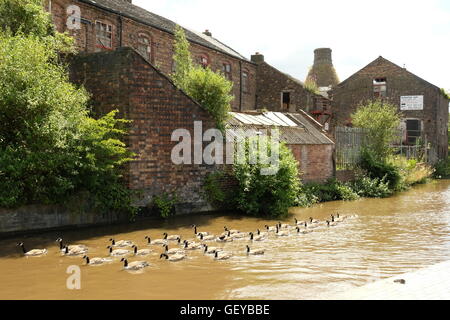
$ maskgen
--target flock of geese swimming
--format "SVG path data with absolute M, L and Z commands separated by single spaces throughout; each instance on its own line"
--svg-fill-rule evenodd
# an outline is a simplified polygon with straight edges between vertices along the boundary
M 224 250 L 224 248 L 214 247 L 207 244 L 212 242 L 225 243 L 242 240 L 261 242 L 267 240 L 271 234 L 277 237 L 287 237 L 294 234 L 308 234 L 321 226 L 330 228 L 336 226 L 348 218 L 357 217 L 356 215 L 350 216 L 340 216 L 338 213 L 336 216 L 332 215 L 330 220 L 320 221 L 310 218 L 309 221 L 300 221 L 294 219 L 295 224 L 293 225 L 279 223 L 274 226 L 265 225 L 264 231 L 257 229 L 256 233 L 250 232 L 242 232 L 238 230 L 230 230 L 225 225 L 223 234 L 218 235 L 214 235 L 207 232 L 198 232 L 196 225 L 192 225 L 197 240 L 182 240 L 181 235 L 171 235 L 164 233 L 162 239 L 156 239 L 152 240 L 149 236 L 145 236 L 146 245 L 151 247 L 156 246 L 162 246 L 164 251 L 160 254 L 160 258 L 173 262 L 183 261 L 187 256 L 187 251 L 202 250 L 204 254 L 213 256 L 215 260 L 227 260 L 231 258 L 233 254 Z M 127 257 L 131 255 L 138 257 L 144 257 L 154 253 L 153 249 L 139 249 L 137 245 L 128 240 L 123 240 L 117 241 L 112 238 L 108 241 L 112 242 L 107 248 L 109 251 L 109 258 L 91 258 L 87 255 L 89 250 L 87 246 L 83 245 L 64 245 L 62 237 L 56 240 L 59 245 L 59 249 L 62 255 L 67 256 L 82 256 L 87 265 L 101 265 L 107 263 L 113 262 L 112 257 L 120 258 L 125 270 L 140 270 L 151 265 L 146 261 L 138 261 L 128 262 Z M 35 249 L 27 251 L 22 241 L 16 245 L 20 246 L 25 256 L 41 256 L 48 253 L 48 249 Z M 265 249 L 253 249 L 248 245 L 246 245 L 246 255 L 264 255 Z M 179 247 L 169 249 L 169 244 L 174 244 Z

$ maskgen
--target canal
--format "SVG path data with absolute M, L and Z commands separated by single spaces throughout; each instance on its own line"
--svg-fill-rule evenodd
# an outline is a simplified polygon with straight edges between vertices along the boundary
M 450 260 L 450 181 L 446 180 L 418 186 L 409 191 L 388 199 L 364 199 L 353 202 L 330 202 L 306 209 L 294 208 L 291 215 L 283 223 L 293 224 L 294 217 L 301 220 L 311 217 L 323 221 L 333 214 L 354 216 L 334 227 L 320 227 L 310 234 L 294 235 L 282 238 L 272 235 L 265 241 L 253 244 L 246 240 L 237 240 L 225 244 L 213 243 L 217 247 L 221 247 L 234 254 L 230 260 L 217 261 L 199 251 L 188 252 L 188 259 L 178 262 L 171 262 L 158 259 L 163 248 L 153 246 L 154 254 L 137 259 L 148 261 L 151 265 L 142 272 L 134 273 L 124 270 L 118 258 L 111 263 L 99 266 L 86 266 L 81 257 L 62 257 L 54 240 L 60 236 L 70 243 L 89 246 L 89 257 L 107 257 L 110 238 L 130 240 L 138 244 L 139 249 L 147 248 L 145 237 L 161 238 L 164 232 L 181 235 L 185 239 L 193 239 L 191 224 L 197 224 L 200 230 L 216 234 L 222 233 L 224 226 L 246 232 L 263 229 L 265 224 L 272 226 L 277 222 L 254 218 L 212 215 L 201 215 L 177 217 L 165 222 L 149 221 L 132 225 L 94 228 L 49 233 L 0 241 L 0 299 L 252 299 L 319 299 L 382 279 Z M 81 266 L 81 290 L 68 290 L 66 286 L 67 268 L 72 265 Z M 23 257 L 15 244 L 23 240 L 28 250 L 35 248 L 48 248 L 48 254 L 41 257 Z M 245 248 L 248 243 L 253 249 L 264 248 L 266 253 L 261 256 L 247 256 Z M 129 261 L 137 260 L 130 256 Z

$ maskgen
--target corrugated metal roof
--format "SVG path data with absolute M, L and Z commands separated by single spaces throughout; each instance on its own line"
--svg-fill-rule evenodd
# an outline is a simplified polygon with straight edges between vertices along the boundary
M 308 117 L 302 114 L 297 114 L 275 112 L 259 113 L 244 113 L 230 112 L 232 117 L 228 122 L 227 138 L 232 138 L 236 137 L 241 138 L 262 135 L 268 135 L 271 128 L 280 130 L 281 140 L 289 144 L 312 144 L 316 145 L 321 144 L 334 144 L 334 142 L 325 135 L 318 127 L 320 124 L 313 124 L 314 119 Z

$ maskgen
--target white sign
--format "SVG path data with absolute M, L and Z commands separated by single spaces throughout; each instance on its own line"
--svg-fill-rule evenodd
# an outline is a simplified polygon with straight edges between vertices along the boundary
M 423 105 L 424 97 L 423 95 L 419 96 L 401 96 L 401 110 L 403 111 L 422 110 L 424 109 Z

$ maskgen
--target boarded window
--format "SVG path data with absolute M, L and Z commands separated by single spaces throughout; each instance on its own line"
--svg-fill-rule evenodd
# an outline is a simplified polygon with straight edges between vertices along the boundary
M 137 49 L 140 54 L 146 59 L 150 61 L 151 57 L 151 49 L 152 51 L 151 45 L 151 41 L 149 37 L 143 34 L 140 34 L 138 40 L 138 47 Z
M 232 64 L 227 63 L 223 63 L 223 65 L 222 70 L 224 75 L 228 80 L 232 80 L 232 75 L 231 70 L 232 72 L 231 65 Z
M 387 85 L 386 78 L 378 78 L 373 80 L 373 87 L 374 97 L 377 98 L 382 98 L 386 97 L 387 93 Z
M 290 92 L 282 92 L 282 110 L 289 110 L 290 105 L 291 101 L 291 96 Z
M 96 43 L 97 47 L 112 49 L 112 25 L 98 21 L 96 23 Z
M 242 71 L 242 91 L 245 93 L 249 92 L 248 83 L 248 76 L 249 78 L 248 72 L 244 71 L 243 73 Z
M 407 139 L 407 143 L 411 145 L 415 145 L 418 141 L 422 134 L 422 125 L 420 120 L 416 120 L 414 119 L 412 120 L 406 120 Z

